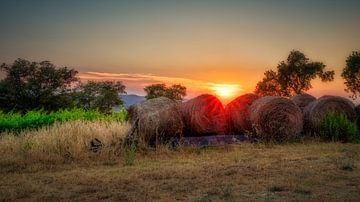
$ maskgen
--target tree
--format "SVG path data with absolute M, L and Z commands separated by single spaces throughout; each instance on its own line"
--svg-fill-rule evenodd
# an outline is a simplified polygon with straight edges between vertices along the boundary
M 186 95 L 186 87 L 179 84 L 172 85 L 171 87 L 166 87 L 166 85 L 164 84 L 153 84 L 144 88 L 144 92 L 145 91 L 147 95 L 144 97 L 147 99 L 151 99 L 159 97 L 166 97 L 170 99 L 182 101 L 180 100 L 183 100 Z
M 310 62 L 308 58 L 303 53 L 299 51 L 294 50 L 290 52 L 290 53 L 286 61 L 281 61 L 277 67 L 277 71 L 269 70 L 264 73 L 264 77 L 262 81 L 258 82 L 255 91 L 256 94 L 263 96 L 269 95 L 282 96 L 291 96 L 295 94 L 300 94 L 312 88 L 311 81 L 318 77 L 324 82 L 331 81 L 334 79 L 334 71 L 324 71 L 326 65 L 320 62 Z
M 0 81 L 0 106 L 2 110 L 8 111 L 12 110 L 25 112 L 25 111 L 38 108 L 42 108 L 46 110 L 54 110 L 71 106 L 72 103 L 69 91 L 74 82 L 79 81 L 75 74 L 79 73 L 73 69 L 69 69 L 66 67 L 57 67 L 48 61 L 37 62 L 33 62 L 23 59 L 17 59 L 11 64 L 7 64 L 3 63 L 0 67 L 0 71 L 5 72 L 5 78 Z
M 118 94 L 125 94 L 125 86 L 119 81 L 115 82 L 111 81 L 98 81 L 100 82 L 92 81 L 88 81 L 87 83 L 83 83 L 77 88 L 73 94 L 74 101 L 76 106 L 81 108 L 90 109 L 97 109 L 102 112 L 109 113 L 112 107 L 118 105 L 124 104 Z
M 358 51 L 354 51 L 348 57 L 346 61 L 346 65 L 342 72 L 341 77 L 345 80 L 344 85 L 345 83 L 346 87 L 345 91 L 352 94 L 349 96 L 355 99 L 360 95 L 360 52 Z

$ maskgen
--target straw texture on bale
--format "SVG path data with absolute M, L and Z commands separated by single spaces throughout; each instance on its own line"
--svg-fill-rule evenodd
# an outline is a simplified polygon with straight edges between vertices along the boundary
M 250 120 L 249 110 L 250 106 L 253 102 L 259 98 L 259 96 L 251 93 L 249 93 L 240 96 L 226 105 L 225 110 L 226 117 L 229 130 L 229 132 L 234 134 L 241 133 L 246 133 L 252 130 L 252 126 Z
M 303 93 L 305 94 L 298 94 L 291 97 L 289 98 L 298 106 L 299 106 L 302 111 L 304 110 L 304 108 L 312 102 L 316 100 L 317 99 L 313 96 L 309 94 Z
M 129 116 L 129 120 L 132 126 L 132 127 L 125 139 L 125 145 L 133 142 L 147 146 L 155 146 L 159 144 L 166 144 L 171 142 L 177 140 L 182 137 L 183 124 L 181 116 L 180 107 L 180 103 L 164 97 L 160 97 L 144 101 L 137 104 L 131 106 L 128 111 Z
M 254 129 L 253 133 L 254 137 L 261 140 L 282 142 L 295 137 L 302 132 L 303 125 L 303 121 L 301 109 L 290 100 L 286 98 L 274 96 L 268 96 L 257 99 L 250 107 L 250 120 Z
M 304 110 L 304 114 L 305 128 L 307 132 L 318 132 L 322 121 L 325 116 L 330 113 L 344 113 L 350 121 L 355 121 L 356 117 L 355 106 L 350 100 L 343 97 L 337 96 L 331 96 L 327 95 L 321 97 L 315 101 L 309 104 Z
M 183 103 L 181 108 L 184 125 L 184 136 L 197 136 L 212 135 L 225 134 L 227 130 L 226 124 L 226 120 L 224 111 L 224 107 L 218 98 L 212 95 L 204 94 Z

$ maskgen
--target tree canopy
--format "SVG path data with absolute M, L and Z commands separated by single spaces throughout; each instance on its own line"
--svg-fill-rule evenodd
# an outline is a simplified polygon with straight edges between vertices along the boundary
M 102 112 L 109 113 L 112 107 L 118 105 L 124 104 L 118 94 L 126 94 L 125 90 L 125 86 L 120 81 L 114 82 L 116 81 L 88 81 L 87 83 L 83 83 L 77 88 L 73 94 L 74 101 L 76 106 L 87 109 L 97 109 Z
M 346 86 L 345 92 L 351 93 L 351 98 L 356 99 L 360 94 L 360 52 L 358 51 L 353 51 L 348 57 L 346 61 L 346 65 L 343 70 L 341 75 L 344 80 L 346 81 L 344 83 Z
M 257 83 L 255 93 L 261 96 L 271 95 L 284 96 L 291 96 L 295 94 L 300 94 L 312 88 L 311 81 L 316 78 L 320 78 L 323 82 L 330 81 L 334 80 L 334 71 L 325 71 L 326 65 L 320 62 L 312 62 L 307 58 L 305 54 L 299 51 L 294 50 L 290 52 L 290 53 L 286 61 L 281 61 L 277 67 L 277 71 L 269 70 L 264 73 L 264 77 L 261 81 Z
M 38 108 L 42 108 L 46 110 L 55 110 L 61 108 L 68 108 L 72 103 L 71 98 L 69 95 L 69 91 L 73 83 L 79 81 L 75 74 L 79 73 L 73 69 L 70 69 L 66 67 L 57 67 L 48 61 L 37 62 L 33 62 L 23 59 L 17 59 L 11 64 L 7 64 L 3 63 L 0 67 L 0 71 L 5 72 L 5 78 L 0 81 L 0 109 L 7 111 L 13 110 L 18 111 L 24 111 Z
M 171 85 L 173 86 L 168 87 L 164 84 L 151 84 L 153 85 L 146 86 L 144 89 L 147 95 L 144 97 L 147 99 L 151 99 L 159 97 L 166 97 L 170 99 L 182 101 L 180 100 L 183 100 L 186 95 L 186 87 L 179 84 Z

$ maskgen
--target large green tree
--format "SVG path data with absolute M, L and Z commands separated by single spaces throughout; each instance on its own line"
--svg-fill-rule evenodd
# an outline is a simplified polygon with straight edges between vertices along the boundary
M 0 71 L 5 74 L 5 78 L 0 81 L 0 106 L 1 110 L 10 111 L 8 110 L 23 111 L 39 108 L 42 108 L 46 110 L 53 110 L 70 107 L 72 103 L 69 91 L 73 83 L 79 80 L 76 76 L 77 72 L 76 70 L 65 67 L 57 67 L 49 61 L 33 62 L 23 59 L 17 59 L 11 64 L 7 64 L 3 63 L 0 67 Z
M 306 56 L 306 55 L 299 51 L 293 50 L 285 61 L 281 61 L 278 65 L 276 71 L 272 70 L 269 70 L 264 73 L 264 78 L 259 82 L 257 84 L 255 91 L 256 94 L 263 96 L 269 95 L 286 96 L 291 96 L 295 94 L 300 94 L 312 88 L 311 81 L 316 78 L 320 78 L 324 82 L 328 81 L 332 81 L 334 78 L 334 71 L 325 71 L 326 65 L 320 62 L 311 62 Z
M 119 95 L 122 94 L 126 94 L 125 90 L 125 86 L 119 81 L 116 82 L 112 81 L 89 81 L 82 84 L 77 88 L 73 94 L 74 101 L 76 106 L 81 108 L 90 109 L 97 109 L 108 114 L 113 106 L 122 105 L 123 103 Z
M 151 99 L 159 97 L 166 97 L 175 100 L 179 100 L 179 101 L 183 100 L 186 95 L 186 87 L 179 84 L 171 85 L 173 86 L 168 87 L 164 84 L 151 84 L 153 85 L 146 86 L 144 89 L 147 95 L 144 97 L 147 99 Z
M 358 51 L 353 51 L 348 57 L 346 61 L 346 65 L 343 70 L 341 75 L 345 82 L 346 87 L 345 91 L 349 93 L 351 93 L 351 98 L 356 99 L 360 94 L 360 52 Z

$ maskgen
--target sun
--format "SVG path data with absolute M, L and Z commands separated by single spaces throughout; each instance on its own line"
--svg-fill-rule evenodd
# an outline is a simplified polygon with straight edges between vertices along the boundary
M 214 86 L 212 88 L 217 96 L 223 99 L 228 99 L 237 96 L 241 90 L 240 85 L 236 84 L 214 84 Z

